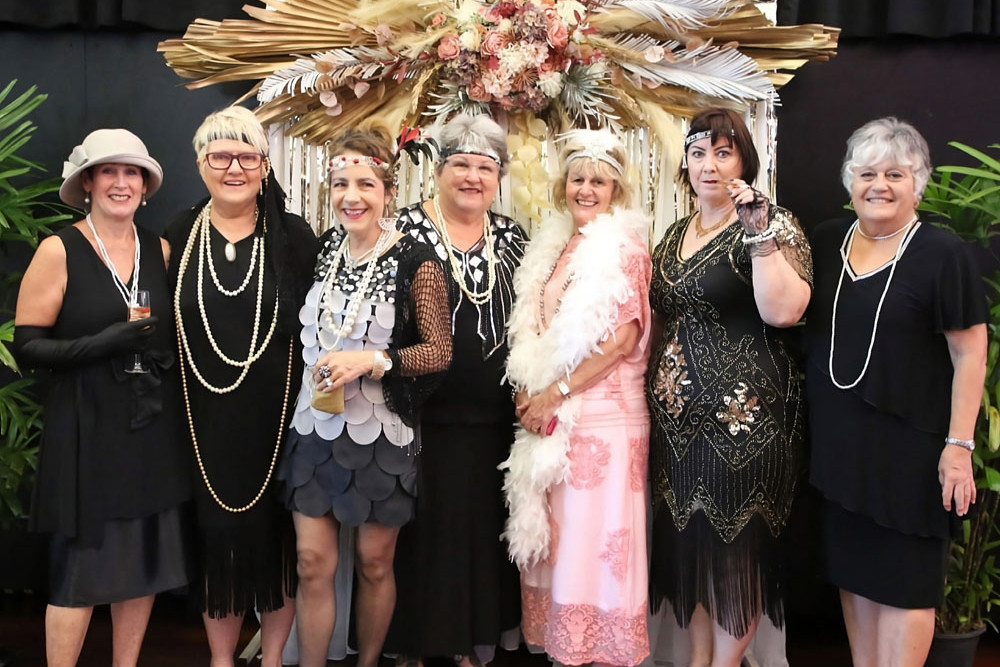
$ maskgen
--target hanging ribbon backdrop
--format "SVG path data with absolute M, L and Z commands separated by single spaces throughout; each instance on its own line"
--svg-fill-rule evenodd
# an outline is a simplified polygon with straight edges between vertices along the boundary
M 833 55 L 839 30 L 818 25 L 778 27 L 753 4 L 739 0 L 496 0 L 266 0 L 265 7 L 244 6 L 250 19 L 196 20 L 182 38 L 164 41 L 158 48 L 179 75 L 196 79 L 191 89 L 226 81 L 254 81 L 258 117 L 271 128 L 272 163 L 289 196 L 289 204 L 320 231 L 332 224 L 326 175 L 328 142 L 343 128 L 377 115 L 391 127 L 429 127 L 458 112 L 489 113 L 508 130 L 511 164 L 495 206 L 533 230 L 547 218 L 550 181 L 558 170 L 555 136 L 574 127 L 611 127 L 624 138 L 640 205 L 654 217 L 653 240 L 690 204 L 676 197 L 674 185 L 686 119 L 708 105 L 743 109 L 764 165 L 757 186 L 773 195 L 777 89 L 791 79 L 793 71 L 810 60 L 825 60 Z M 418 202 L 433 190 L 432 164 L 412 165 L 401 157 L 397 201 Z

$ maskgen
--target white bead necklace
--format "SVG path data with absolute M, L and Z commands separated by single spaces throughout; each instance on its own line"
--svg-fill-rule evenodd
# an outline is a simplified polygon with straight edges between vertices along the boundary
M 211 201 L 209 201 L 203 209 L 199 217 L 199 222 L 203 256 L 207 258 L 207 262 L 210 274 L 217 289 L 223 294 L 230 297 L 236 296 L 243 292 L 250 282 L 259 249 L 262 253 L 262 248 L 263 243 L 262 236 L 255 235 L 253 240 L 252 251 L 247 273 L 239 287 L 234 290 L 227 290 L 218 279 L 210 244 L 210 217 Z M 228 261 L 235 261 L 235 246 L 227 241 L 226 254 Z M 255 207 L 253 220 L 256 221 L 260 210 Z M 228 260 L 230 247 L 233 247 L 233 260 Z
M 841 384 L 834 376 L 834 355 L 837 307 L 844 275 L 847 271 L 848 258 L 853 244 L 853 233 L 860 224 L 857 219 L 849 229 L 841 246 L 842 267 L 834 297 L 832 310 L 830 346 L 828 369 L 831 380 L 836 387 L 843 390 L 851 389 L 858 385 L 866 373 L 869 365 L 874 344 L 882 307 L 900 257 L 911 236 L 909 233 L 901 240 L 893 258 L 889 274 L 875 313 L 872 332 L 863 368 L 857 378 L 849 384 Z M 916 229 L 917 217 L 915 218 L 902 229 Z
M 98 247 L 99 253 L 112 276 L 114 283 L 125 303 L 127 310 L 135 301 L 139 283 L 141 250 L 136 227 L 133 221 L 132 226 L 134 241 L 134 264 L 132 276 L 132 285 L 131 290 L 119 276 L 117 270 L 91 219 L 89 212 L 85 219 Z
M 482 292 L 474 292 L 467 287 L 462 268 L 455 257 L 447 228 L 448 226 L 439 203 L 439 197 L 435 196 L 432 200 L 433 207 L 437 221 L 436 226 L 449 259 L 452 275 L 459 288 L 474 305 L 483 305 L 491 300 L 494 286 L 496 282 L 496 259 L 494 255 L 492 232 L 488 212 L 484 212 L 483 223 L 483 234 L 488 277 L 486 290 Z
M 559 258 L 557 258 L 548 272 L 539 289 L 538 310 L 540 322 L 543 327 L 547 327 L 547 319 L 545 315 L 545 306 L 544 297 L 546 288 L 558 264 Z M 557 299 L 556 305 L 553 316 L 559 315 L 563 299 L 568 289 L 575 277 L 572 273 L 568 273 L 562 284 L 560 294 Z
M 343 315 L 342 324 L 338 327 L 334 324 L 330 304 L 334 283 L 339 267 L 349 253 L 349 238 L 346 234 L 331 262 L 323 279 L 320 290 L 317 324 L 320 325 L 319 318 L 323 318 L 329 330 L 333 331 L 335 338 L 331 349 L 352 332 L 363 301 L 372 281 L 379 258 L 391 244 L 396 229 L 382 231 L 371 249 L 360 256 L 372 255 Z M 327 308 L 321 307 L 324 302 L 328 304 Z
M 912 220 L 905 225 L 893 232 L 885 235 L 873 236 L 866 233 L 859 222 L 857 228 L 857 233 L 861 235 L 865 239 L 877 241 L 884 240 L 892 238 L 902 233 L 911 225 L 917 221 L 917 216 L 914 216 Z
M 201 245 L 198 260 L 196 294 L 203 327 L 212 348 L 218 357 L 230 366 L 241 368 L 240 374 L 234 382 L 227 386 L 216 386 L 207 381 L 197 367 L 189 343 L 184 325 L 180 304 L 181 288 L 195 241 L 201 231 L 199 227 L 210 224 L 208 214 L 210 202 L 203 209 L 190 233 L 179 264 L 177 286 L 174 297 L 175 316 L 182 349 L 186 354 L 193 373 L 205 389 L 213 393 L 222 394 L 230 393 L 240 386 L 247 375 L 250 367 L 265 351 L 276 329 L 278 318 L 279 299 L 276 294 L 273 315 L 269 330 L 259 348 L 256 347 L 260 329 L 265 268 L 265 254 L 263 243 L 259 251 L 257 293 L 251 340 L 247 359 L 242 361 L 233 360 L 223 353 L 213 336 L 204 303 L 204 266 L 206 262 L 206 249 Z M 263 229 L 266 233 L 266 221 Z

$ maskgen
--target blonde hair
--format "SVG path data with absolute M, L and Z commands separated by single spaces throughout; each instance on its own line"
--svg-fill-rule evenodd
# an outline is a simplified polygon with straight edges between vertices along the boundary
M 198 158 L 202 158 L 207 151 L 209 143 L 216 140 L 231 140 L 240 141 L 252 146 L 263 155 L 267 156 L 269 152 L 269 145 L 267 135 L 262 125 L 253 112 L 242 106 L 230 106 L 208 115 L 196 131 L 192 143 Z
M 571 175 L 581 173 L 586 176 L 597 176 L 613 182 L 614 187 L 611 200 L 611 206 L 626 206 L 632 201 L 632 187 L 624 174 L 620 174 L 611 164 L 602 160 L 595 160 L 583 155 L 571 160 L 567 159 L 572 153 L 579 150 L 580 146 L 567 146 L 562 150 L 561 161 L 563 166 L 559 177 L 553 187 L 552 199 L 554 206 L 561 210 L 567 210 L 566 187 Z M 620 165 L 627 165 L 624 151 L 620 146 L 607 151 L 609 156 L 616 160 Z

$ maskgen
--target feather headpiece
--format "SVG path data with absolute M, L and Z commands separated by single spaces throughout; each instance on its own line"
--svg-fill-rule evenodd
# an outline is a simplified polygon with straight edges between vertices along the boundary
M 624 154 L 624 148 L 622 142 L 610 129 L 605 128 L 600 130 L 578 129 L 568 131 L 558 136 L 557 141 L 564 142 L 566 149 L 571 151 L 566 158 L 566 163 L 582 158 L 598 161 L 602 161 L 610 165 L 621 176 L 624 172 L 624 166 L 612 155 L 612 151 L 617 150 L 620 154 Z

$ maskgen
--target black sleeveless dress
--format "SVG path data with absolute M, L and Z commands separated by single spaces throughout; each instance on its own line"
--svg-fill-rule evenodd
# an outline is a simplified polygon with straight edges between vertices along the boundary
M 179 384 L 173 350 L 173 315 L 159 238 L 139 227 L 138 232 L 141 251 L 139 287 L 150 292 L 152 315 L 160 318 L 143 358 L 150 374 L 126 374 L 123 368 L 132 362 L 132 354 L 118 355 L 53 373 L 44 406 L 45 421 L 30 523 L 32 530 L 51 533 L 50 602 L 55 605 L 77 607 L 121 601 L 183 586 L 189 581 L 184 555 L 181 507 L 191 494 L 186 445 L 180 427 Z M 52 329 L 53 339 L 72 339 L 95 334 L 112 324 L 127 319 L 127 308 L 104 263 L 78 228 L 70 225 L 58 233 L 66 252 L 67 284 L 61 310 Z

